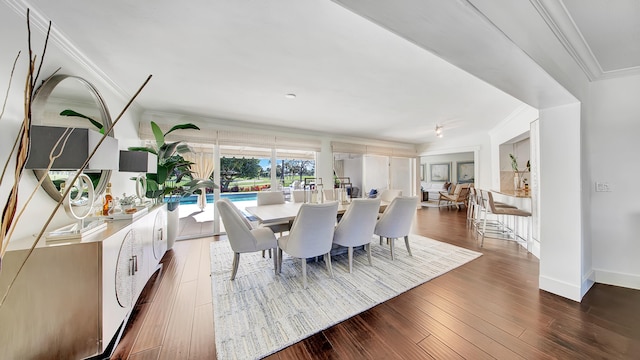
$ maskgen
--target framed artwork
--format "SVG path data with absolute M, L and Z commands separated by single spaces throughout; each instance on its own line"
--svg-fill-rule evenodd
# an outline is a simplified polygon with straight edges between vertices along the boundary
M 474 183 L 474 162 L 457 162 L 457 183 L 461 184 L 468 183 Z
M 450 163 L 435 163 L 430 165 L 430 181 L 435 182 L 450 182 Z

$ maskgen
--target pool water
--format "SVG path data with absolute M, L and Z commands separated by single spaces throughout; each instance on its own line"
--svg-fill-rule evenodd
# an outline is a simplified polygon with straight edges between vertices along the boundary
M 257 197 L 256 192 L 245 192 L 241 193 L 223 193 L 219 197 L 228 199 L 233 202 L 240 201 L 256 201 Z M 198 195 L 194 194 L 183 198 L 180 200 L 180 204 L 197 204 Z M 213 203 L 214 201 L 213 194 L 207 194 L 206 199 L 207 203 Z

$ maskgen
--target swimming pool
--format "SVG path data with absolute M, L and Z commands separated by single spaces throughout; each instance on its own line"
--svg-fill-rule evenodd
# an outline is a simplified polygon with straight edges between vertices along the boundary
M 222 193 L 219 197 L 228 199 L 233 202 L 242 201 L 256 201 L 257 197 L 256 192 L 241 192 L 243 193 L 237 192 L 239 193 Z M 180 204 L 196 204 L 198 196 L 194 194 L 183 198 L 180 200 Z M 206 194 L 207 203 L 214 203 L 213 194 Z

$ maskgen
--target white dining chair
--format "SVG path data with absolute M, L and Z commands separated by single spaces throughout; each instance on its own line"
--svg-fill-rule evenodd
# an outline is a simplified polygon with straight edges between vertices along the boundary
M 354 246 L 355 247 L 364 245 L 368 257 L 369 265 L 372 265 L 371 253 L 371 249 L 370 245 L 376 223 L 381 200 L 379 199 L 353 199 L 347 210 L 336 227 L 333 239 L 333 243 L 348 248 L 348 252 L 349 272 L 352 273 L 353 253 Z
M 293 199 L 294 202 L 297 203 L 304 203 L 305 197 L 305 190 L 297 189 L 292 191 Z
M 261 227 L 253 229 L 251 225 L 232 202 L 227 199 L 218 199 L 215 203 L 225 228 L 230 245 L 234 253 L 232 268 L 231 280 L 234 280 L 237 273 L 241 253 L 255 252 L 273 249 L 276 255 L 273 257 L 275 273 L 278 273 L 278 260 L 276 248 L 277 248 L 277 240 L 272 230 L 266 227 Z
M 302 259 L 303 286 L 306 290 L 307 286 L 307 278 L 306 259 L 323 255 L 330 276 L 333 277 L 330 253 L 332 245 L 338 206 L 338 202 L 329 202 L 321 204 L 302 204 L 295 219 L 288 235 L 283 236 L 278 239 L 278 254 L 279 264 L 278 269 L 281 270 L 283 251 L 292 257 Z
M 278 204 L 285 204 L 285 199 L 283 191 L 263 191 L 261 192 L 257 192 L 257 206 L 269 205 Z M 271 229 L 274 233 L 279 233 L 281 237 L 285 231 L 289 231 L 290 225 L 289 221 L 275 221 L 273 222 L 263 222 L 259 224 L 262 226 L 267 227 Z M 264 258 L 264 250 L 262 254 Z M 271 255 L 271 251 L 269 251 L 270 257 Z
M 407 252 L 412 256 L 410 248 L 408 235 L 417 209 L 418 197 L 407 197 L 399 196 L 394 198 L 380 217 L 377 222 L 374 230 L 374 234 L 380 236 L 380 245 L 383 245 L 383 238 L 386 238 L 389 243 L 391 255 L 391 259 L 394 260 L 394 242 L 396 238 L 404 237 Z
M 334 189 L 332 188 L 330 189 L 323 189 L 324 196 L 324 200 L 327 201 L 332 201 L 336 200 L 334 194 Z

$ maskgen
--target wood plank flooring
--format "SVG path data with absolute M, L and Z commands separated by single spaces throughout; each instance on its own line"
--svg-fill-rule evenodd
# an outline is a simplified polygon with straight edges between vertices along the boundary
M 354 317 L 321 332 L 268 357 L 273 360 L 306 359 L 640 359 L 640 291 L 598 284 L 591 289 L 580 304 L 537 289 L 539 261 L 515 243 L 494 239 L 486 239 L 484 247 L 480 249 L 473 234 L 467 229 L 464 211 L 430 208 L 423 208 L 417 212 L 413 232 L 459 246 L 482 252 L 483 256 Z M 179 242 L 163 257 L 163 270 L 151 280 L 134 310 L 124 335 L 113 355 L 112 359 L 215 359 L 215 350 L 209 263 L 209 243 L 219 239 L 210 237 Z

